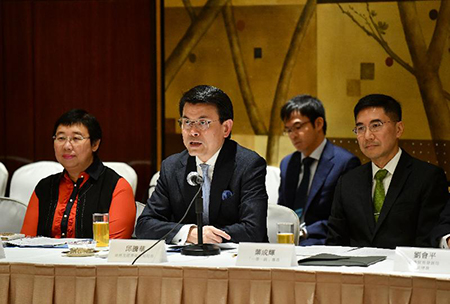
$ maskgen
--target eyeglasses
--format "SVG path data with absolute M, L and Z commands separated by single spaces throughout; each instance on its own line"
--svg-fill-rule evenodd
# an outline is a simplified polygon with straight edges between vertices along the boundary
M 359 125 L 357 126 L 352 130 L 354 134 L 358 135 L 356 136 L 361 136 L 365 134 L 367 129 L 368 128 L 370 132 L 375 133 L 381 130 L 384 124 L 392 122 L 392 123 L 396 123 L 398 121 L 374 121 L 370 123 L 368 127 L 363 125 Z
M 220 120 L 212 120 L 204 119 L 192 120 L 185 118 L 179 118 L 178 122 L 180 126 L 183 130 L 189 130 L 194 126 L 198 129 L 203 131 L 208 129 L 211 123 L 219 121 Z
M 59 145 L 63 145 L 68 141 L 74 146 L 76 146 L 82 143 L 85 139 L 89 139 L 91 137 L 85 137 L 81 135 L 76 135 L 72 137 L 71 136 L 59 135 L 54 135 L 53 138 L 54 142 Z
M 290 128 L 285 127 L 285 129 L 283 131 L 283 135 L 291 135 L 293 131 L 294 132 L 296 133 L 300 132 L 300 131 L 305 124 L 312 122 L 310 121 L 307 121 L 303 122 L 297 122 Z

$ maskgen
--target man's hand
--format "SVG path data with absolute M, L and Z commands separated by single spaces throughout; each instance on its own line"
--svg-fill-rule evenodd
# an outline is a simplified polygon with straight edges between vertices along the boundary
M 230 238 L 232 237 L 222 230 L 218 229 L 213 226 L 204 226 L 203 229 L 203 243 L 222 243 L 222 238 L 228 240 L 232 239 Z M 198 237 L 198 231 L 197 227 L 192 227 L 189 232 L 187 240 L 188 243 L 198 244 L 198 240 L 197 235 Z

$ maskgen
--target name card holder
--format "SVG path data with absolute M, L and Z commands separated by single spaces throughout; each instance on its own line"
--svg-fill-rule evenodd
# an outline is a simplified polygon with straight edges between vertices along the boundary
M 274 267 L 287 267 L 298 266 L 297 263 L 294 244 L 259 243 L 239 243 L 237 260 L 236 265 L 239 266 L 251 266 Z
M 396 254 L 394 262 L 394 271 L 403 271 L 423 273 L 450 273 L 450 250 L 429 248 L 403 247 L 397 247 L 395 251 Z
M 3 245 L 4 244 L 0 243 L 0 259 L 2 259 L 6 258 L 6 255 L 4 250 Z
M 148 248 L 154 245 L 156 240 L 112 239 L 110 242 L 109 247 L 108 262 L 127 262 L 131 263 L 135 258 Z M 136 261 L 136 264 L 149 263 L 159 263 L 168 262 L 167 257 L 164 240 L 157 244 L 157 245 L 142 256 Z

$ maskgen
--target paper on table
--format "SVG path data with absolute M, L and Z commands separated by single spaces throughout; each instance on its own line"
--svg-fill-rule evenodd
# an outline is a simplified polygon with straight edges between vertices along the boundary
M 14 246 L 25 247 L 54 247 L 64 245 L 68 242 L 64 239 L 57 239 L 45 237 L 35 237 L 33 238 L 24 238 L 16 240 L 7 241 L 7 243 Z

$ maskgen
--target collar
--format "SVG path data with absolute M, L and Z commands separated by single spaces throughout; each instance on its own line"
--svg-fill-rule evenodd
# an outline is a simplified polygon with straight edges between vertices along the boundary
M 102 172 L 103 172 L 104 166 L 103 164 L 97 156 L 94 156 L 94 160 L 92 164 L 84 171 L 79 174 L 78 178 L 80 178 L 83 174 L 85 178 L 87 177 L 95 179 L 93 180 L 98 180 Z M 63 177 L 68 179 L 71 180 L 66 170 L 64 170 L 63 173 Z
M 400 159 L 402 153 L 402 149 L 400 147 L 399 150 L 395 156 L 386 164 L 384 168 L 380 168 L 372 162 L 372 177 L 374 178 L 377 171 L 381 169 L 385 169 L 387 170 L 389 174 L 393 175 L 396 168 Z
M 219 154 L 223 146 L 210 158 L 210 159 L 205 162 L 201 161 L 197 156 L 195 157 L 196 161 L 197 168 L 199 165 L 204 163 L 209 165 L 210 167 L 214 167 L 215 164 L 217 160 Z
M 320 145 L 313 151 L 309 157 L 314 159 L 315 160 L 320 160 L 320 158 L 322 154 L 324 149 L 327 142 L 327 141 L 325 138 Z M 305 156 L 302 152 L 301 155 L 303 160 L 305 157 Z

